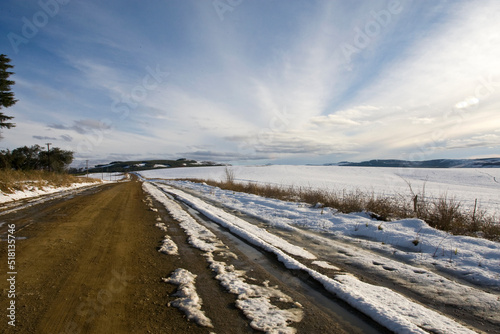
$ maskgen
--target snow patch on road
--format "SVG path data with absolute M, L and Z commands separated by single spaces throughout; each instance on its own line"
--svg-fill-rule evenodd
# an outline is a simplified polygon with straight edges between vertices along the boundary
M 209 255 L 208 261 L 212 270 L 217 273 L 216 279 L 220 281 L 220 284 L 230 292 L 238 296 L 236 303 L 237 307 L 242 310 L 246 317 L 251 320 L 250 326 L 254 329 L 264 331 L 268 333 L 296 333 L 295 329 L 287 326 L 289 322 L 300 322 L 303 317 L 303 311 L 301 305 L 293 301 L 290 297 L 279 290 L 278 287 L 270 287 L 265 281 L 263 286 L 247 283 L 245 277 L 246 272 L 237 270 L 232 266 L 228 265 L 223 262 L 213 260 L 213 255 Z M 289 303 L 290 309 L 281 309 L 271 303 L 271 298 L 276 298 L 282 303 Z
M 178 286 L 177 292 L 174 295 L 178 297 L 168 305 L 178 308 L 185 313 L 188 319 L 195 322 L 201 326 L 213 328 L 212 322 L 201 309 L 203 303 L 196 290 L 195 283 L 195 279 L 197 276 L 184 269 L 180 268 L 175 270 L 169 278 L 163 278 L 164 282 L 173 284 Z
M 167 230 L 167 226 L 163 223 L 156 223 L 155 226 L 162 230 L 162 231 L 167 232 L 168 228 Z
M 168 255 L 178 255 L 178 248 L 174 241 L 170 239 L 170 236 L 166 235 L 162 241 L 162 244 L 158 251 L 164 253 Z

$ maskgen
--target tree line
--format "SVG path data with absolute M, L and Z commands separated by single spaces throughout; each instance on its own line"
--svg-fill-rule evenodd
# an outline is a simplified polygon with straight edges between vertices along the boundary
M 68 167 L 73 162 L 73 152 L 60 149 L 61 148 L 51 148 L 50 150 L 46 150 L 39 145 L 35 145 L 30 147 L 26 146 L 17 148 L 11 151 L 9 150 L 0 150 L 0 169 L 12 169 L 25 171 L 30 170 L 44 170 L 57 172 L 61 173 L 67 171 Z

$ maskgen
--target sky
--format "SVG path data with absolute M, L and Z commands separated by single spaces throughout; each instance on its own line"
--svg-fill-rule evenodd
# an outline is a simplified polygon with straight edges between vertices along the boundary
M 52 0 L 28 1 L 4 0 L 0 14 L 0 52 L 12 59 L 15 85 L 11 87 L 19 102 L 1 112 L 14 117 L 15 128 L 2 130 L 0 150 L 34 145 L 58 147 L 75 152 L 75 166 L 122 160 L 171 159 L 185 158 L 240 164 L 315 164 L 376 159 L 426 160 L 440 158 L 500 157 L 500 4 L 497 0 L 457 1 L 223 0 L 102 1 Z

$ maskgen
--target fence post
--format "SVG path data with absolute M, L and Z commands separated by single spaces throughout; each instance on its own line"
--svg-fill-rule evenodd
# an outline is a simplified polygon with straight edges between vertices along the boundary
M 473 214 L 472 220 L 473 218 L 474 231 L 476 228 L 476 220 L 475 215 L 476 217 L 477 201 L 477 197 L 475 200 L 475 204 Z

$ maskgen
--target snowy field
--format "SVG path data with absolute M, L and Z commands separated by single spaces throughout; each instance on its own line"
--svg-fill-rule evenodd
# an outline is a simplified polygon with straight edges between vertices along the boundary
M 439 197 L 446 196 L 460 201 L 465 208 L 472 209 L 477 198 L 479 207 L 493 214 L 500 214 L 500 169 L 496 168 L 468 169 L 432 169 L 410 168 L 358 167 L 272 165 L 274 166 L 237 166 L 229 167 L 234 173 L 236 182 L 251 182 L 298 186 L 340 191 L 344 190 L 349 191 L 359 190 L 379 195 L 396 196 L 402 195 L 411 198 L 410 184 L 415 194 L 421 193 L 424 188 L 426 197 Z M 220 180 L 225 180 L 225 167 L 195 167 L 191 168 L 179 168 L 144 171 L 139 174 L 147 178 L 161 178 L 165 179 L 186 178 L 194 178 Z

